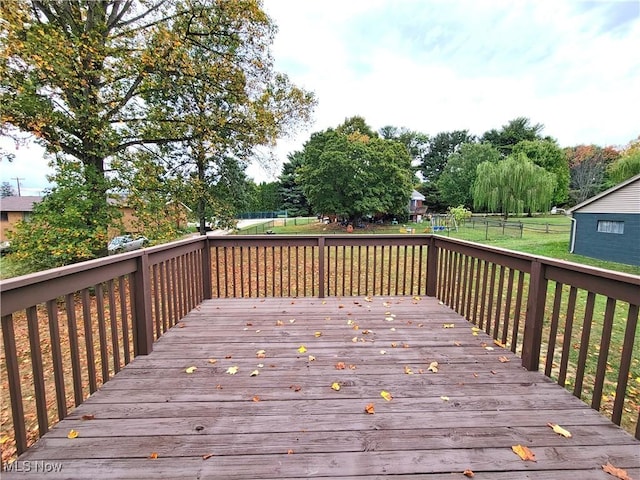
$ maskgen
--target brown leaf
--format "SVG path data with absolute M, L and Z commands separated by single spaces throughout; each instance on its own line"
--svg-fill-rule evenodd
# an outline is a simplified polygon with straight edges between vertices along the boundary
M 505 363 L 511 361 L 505 356 L 500 356 L 498 359 L 501 363 Z
M 203 458 L 201 459 L 206 460 L 212 457 L 214 455 L 210 453 L 208 454 L 206 454 L 201 457 Z
M 96 417 L 92 414 L 86 414 L 82 416 L 82 420 L 94 420 L 95 418 Z
M 521 445 L 514 445 L 516 446 L 512 446 L 512 451 L 516 454 L 524 461 L 536 461 L 535 459 L 535 455 L 528 447 Z
M 256 395 L 256 397 L 255 395 L 252 399 L 253 402 L 260 402 L 260 397 Z
M 289 449 L 287 452 L 287 454 L 292 455 L 290 454 L 294 454 L 294 450 L 293 449 Z
M 149 456 L 150 459 L 156 459 L 158 458 L 158 454 L 156 452 L 152 452 Z
M 602 466 L 603 471 L 621 480 L 631 480 L 631 478 L 626 471 L 620 468 L 615 467 L 608 461 L 607 464 Z
M 335 369 L 342 370 L 346 368 L 346 366 L 344 362 L 339 362 L 335 365 Z
M 302 387 L 299 385 L 292 385 L 288 388 L 292 389 L 295 393 L 296 392 L 300 391 Z
M 370 403 L 365 406 L 365 412 L 368 414 L 374 414 L 375 412 L 374 408 L 374 404 L 372 403 Z
M 463 475 L 469 478 L 473 478 L 475 474 L 474 473 L 472 470 L 468 469 L 463 472 Z

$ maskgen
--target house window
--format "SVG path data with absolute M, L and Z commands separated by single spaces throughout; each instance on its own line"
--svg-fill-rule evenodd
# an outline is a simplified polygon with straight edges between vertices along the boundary
M 4 211 L 2 212 L 0 212 L 0 221 L 8 221 L 8 212 Z
M 597 231 L 600 232 L 605 233 L 624 234 L 624 221 L 617 221 L 599 220 L 597 223 Z

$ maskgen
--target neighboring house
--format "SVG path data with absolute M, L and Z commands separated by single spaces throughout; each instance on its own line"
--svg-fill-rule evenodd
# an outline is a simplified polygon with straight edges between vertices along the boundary
M 20 221 L 28 219 L 33 210 L 34 204 L 39 203 L 43 198 L 39 196 L 8 196 L 0 199 L 0 241 L 7 241 L 8 232 L 12 230 L 16 224 Z
M 427 210 L 427 207 L 423 205 L 425 198 L 422 194 L 415 190 L 413 190 L 411 194 L 410 202 L 408 207 L 409 211 L 410 221 L 415 222 L 421 222 Z
M 573 218 L 569 250 L 573 253 L 605 260 L 634 265 L 640 265 L 640 174 L 575 206 L 567 211 Z
M 181 202 L 171 201 L 165 203 L 163 220 L 169 218 L 175 225 L 177 229 L 186 229 L 188 220 L 192 211 L 190 208 Z M 128 205 L 126 197 L 115 199 L 109 199 L 109 203 L 117 205 L 122 215 L 122 224 L 125 233 L 136 234 L 143 233 L 135 226 L 138 224 L 135 209 Z M 121 232 L 111 229 L 109 233 L 110 236 L 120 235 Z

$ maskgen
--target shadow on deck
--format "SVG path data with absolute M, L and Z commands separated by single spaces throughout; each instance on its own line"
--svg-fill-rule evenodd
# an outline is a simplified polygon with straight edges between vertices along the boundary
M 519 358 L 432 297 L 379 297 L 231 299 L 206 300 L 157 340 L 150 355 L 139 356 L 10 465 L 13 470 L 2 475 L 8 478 L 73 478 L 275 478 L 372 478 L 401 474 L 406 478 L 467 478 L 462 472 L 473 471 L 476 478 L 503 479 L 613 478 L 601 469 L 607 463 L 626 470 L 632 478 L 640 477 L 640 442 L 543 375 L 523 369 Z M 511 450 L 514 445 L 528 446 L 537 461 L 523 461 Z M 555 433 L 547 424 L 559 424 L 573 434 L 569 439 Z M 380 392 L 389 391 L 393 398 L 386 402 Z M 374 414 L 365 413 L 365 406 L 373 404 Z M 429 371 L 431 362 L 438 362 L 437 372 Z M 67 438 L 71 429 L 78 433 L 77 438 Z

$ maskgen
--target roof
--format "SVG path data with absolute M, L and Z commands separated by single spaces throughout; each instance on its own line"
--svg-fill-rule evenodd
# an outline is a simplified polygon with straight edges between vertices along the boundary
M 426 197 L 419 192 L 415 190 L 413 190 L 411 194 L 411 200 L 419 200 L 424 201 Z
M 33 211 L 33 204 L 41 202 L 43 197 L 39 196 L 9 196 L 7 197 L 3 197 L 0 201 L 0 211 L 7 212 L 29 212 Z
M 640 182 L 640 174 L 638 174 L 617 185 L 594 196 L 571 208 L 567 210 L 569 214 L 581 209 L 592 203 L 597 201 L 627 186 L 636 182 Z

